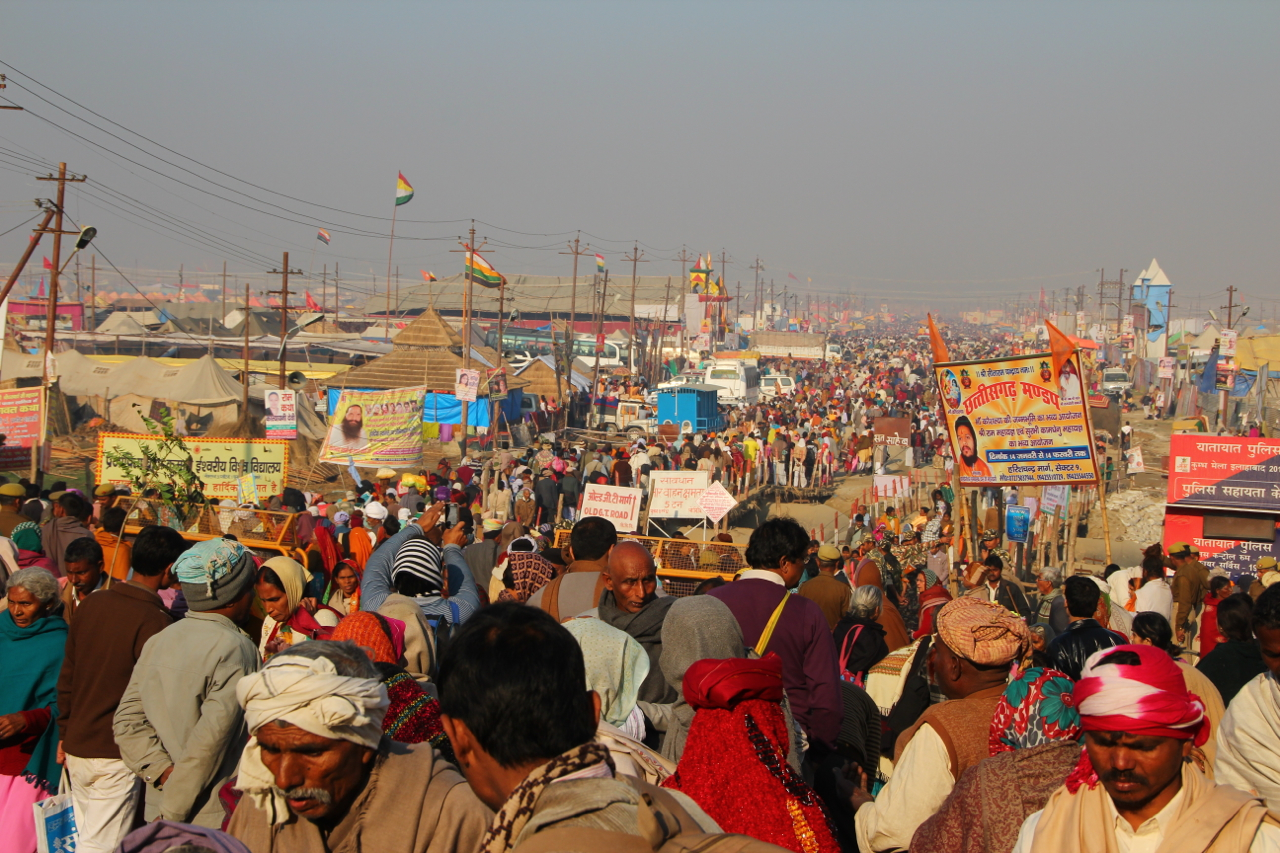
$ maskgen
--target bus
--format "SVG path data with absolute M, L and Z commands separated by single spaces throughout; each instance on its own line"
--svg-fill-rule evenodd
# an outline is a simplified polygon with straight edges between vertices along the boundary
M 719 390 L 717 394 L 719 402 L 723 404 L 752 406 L 758 402 L 760 390 L 760 370 L 755 362 L 743 360 L 716 360 L 705 369 L 705 384 L 716 386 Z
M 530 358 L 552 355 L 553 347 L 563 346 L 563 339 L 554 339 L 549 331 L 544 331 L 507 327 L 502 332 L 503 351 L 518 357 L 522 355 Z M 627 366 L 629 362 L 627 351 L 614 342 L 605 340 L 600 357 L 601 367 Z M 575 337 L 572 346 L 573 357 L 593 366 L 595 362 L 595 337 L 580 335 Z M 496 349 L 497 329 L 490 329 L 485 336 L 486 345 Z

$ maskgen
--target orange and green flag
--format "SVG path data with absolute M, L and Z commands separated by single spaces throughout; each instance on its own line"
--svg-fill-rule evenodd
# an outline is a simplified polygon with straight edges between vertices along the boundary
M 467 245 L 465 257 L 465 271 L 471 280 L 486 287 L 493 288 L 506 284 L 506 278 L 495 269 L 477 252 Z
M 398 206 L 408 203 L 412 198 L 414 194 L 414 190 L 402 173 L 398 173 L 395 204 Z

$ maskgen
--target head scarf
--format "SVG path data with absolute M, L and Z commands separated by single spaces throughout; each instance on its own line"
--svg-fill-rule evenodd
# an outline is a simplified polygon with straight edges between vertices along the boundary
M 999 605 L 965 596 L 945 604 L 936 616 L 937 632 L 940 638 L 954 654 L 980 666 L 992 666 L 1010 663 L 1022 657 L 1030 647 L 1030 632 L 1023 620 Z
M 735 658 L 722 660 L 706 659 L 696 662 L 687 670 L 683 680 L 683 693 L 687 702 L 696 710 L 711 708 L 731 709 L 740 702 L 753 699 L 771 702 L 781 702 L 783 695 L 782 670 L 781 658 L 775 653 L 770 653 L 758 660 Z
M 351 520 L 351 514 L 345 511 L 336 511 L 333 517 L 334 523 L 339 527 L 347 525 Z
M 683 751 L 695 710 L 686 702 L 682 689 L 684 676 L 691 665 L 702 659 L 745 658 L 746 651 L 741 629 L 731 610 L 720 600 L 708 595 L 700 595 L 677 599 L 668 611 L 661 633 L 663 645 L 660 667 L 668 684 L 680 693 L 673 707 L 674 723 L 670 725 L 663 739 L 660 754 L 677 762 Z
M 219 830 L 159 819 L 129 833 L 117 847 L 117 853 L 163 853 L 187 845 L 217 853 L 250 853 L 249 848 L 240 840 Z
M 317 525 L 313 532 L 313 543 L 320 556 L 327 577 L 331 577 L 341 558 L 336 541 L 331 530 L 323 525 Z
M 63 662 L 68 630 L 66 621 L 58 614 L 47 614 L 26 628 L 18 627 L 7 609 L 0 611 L 0 658 L 11 664 L 0 668 L 0 715 L 13 714 L 56 705 L 58 676 Z M 58 742 L 58 727 L 51 722 L 39 737 L 21 774 L 45 791 L 57 793 L 60 770 L 56 758 Z
M 181 555 L 174 564 L 173 572 L 182 585 L 184 596 L 191 610 L 204 611 L 219 609 L 235 601 L 253 581 L 256 565 L 251 552 L 238 542 L 217 538 L 197 543 Z
M 611 725 L 622 730 L 635 709 L 640 686 L 648 674 L 650 666 L 648 655 L 637 641 L 624 632 L 605 623 L 598 618 L 581 617 L 568 620 L 564 625 L 581 646 L 586 667 L 587 688 L 596 692 L 601 698 L 601 717 Z
M 503 589 L 499 595 L 500 601 L 513 601 L 524 604 L 535 593 L 556 576 L 556 567 L 540 554 L 535 552 L 515 551 L 508 550 L 506 576 L 512 583 L 512 589 Z
M 1073 682 L 1065 674 L 1053 669 L 1031 668 L 1008 684 L 998 704 L 990 726 L 989 741 L 990 754 L 1036 747 L 1053 740 L 1078 740 L 1082 734 L 1080 716 L 1073 697 Z
M 268 560 L 263 564 L 264 568 L 270 568 L 278 577 L 282 584 L 282 590 L 286 596 L 288 608 L 291 615 L 296 612 L 301 601 L 304 596 L 304 591 L 309 579 L 306 570 L 297 562 L 287 557 L 279 556 Z
M 408 574 L 425 580 L 428 585 L 427 594 L 438 594 L 443 586 L 444 571 L 442 564 L 442 549 L 425 539 L 410 539 L 403 542 L 393 558 L 392 574 L 393 582 L 400 574 Z
M 370 612 L 361 611 L 343 618 L 334 630 L 331 639 L 335 641 L 351 641 L 365 650 L 375 662 L 396 664 L 403 658 L 405 627 L 404 622 Z M 387 623 L 384 630 L 383 619 Z
M 1074 694 L 1085 731 L 1118 731 L 1132 734 L 1194 740 L 1196 746 L 1201 746 L 1207 740 L 1210 728 L 1203 701 L 1188 691 L 1181 670 L 1165 651 L 1146 645 L 1123 645 L 1094 652 L 1087 660 L 1080 680 L 1075 686 Z M 1138 658 L 1138 664 L 1109 662 L 1116 653 L 1130 653 Z
M 244 676 L 236 686 L 237 698 L 245 713 L 245 722 L 251 737 L 242 755 L 236 787 L 249 797 L 256 807 L 266 813 L 272 826 L 285 822 L 290 816 L 285 799 L 276 792 L 274 775 L 263 764 L 256 733 L 264 725 L 279 720 L 321 737 L 352 742 L 371 749 L 377 749 L 382 736 L 382 724 L 389 702 L 386 690 L 378 680 L 338 675 L 332 661 L 325 658 L 309 658 L 285 652 L 272 657 L 260 671 Z
M 39 525 L 34 521 L 24 521 L 15 526 L 11 532 L 10 537 L 16 547 L 29 552 L 41 552 L 42 546 Z
M 369 519 L 375 521 L 380 521 L 388 517 L 388 510 L 383 504 L 376 502 L 369 502 L 364 509 L 364 515 Z

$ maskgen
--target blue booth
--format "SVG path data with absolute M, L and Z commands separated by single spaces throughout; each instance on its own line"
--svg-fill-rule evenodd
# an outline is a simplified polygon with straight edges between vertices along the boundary
M 724 428 L 724 419 L 718 409 L 718 387 L 705 384 L 687 384 L 673 389 L 660 391 L 658 395 L 658 425 L 673 424 L 678 426 L 682 432 L 698 432 L 719 431 Z

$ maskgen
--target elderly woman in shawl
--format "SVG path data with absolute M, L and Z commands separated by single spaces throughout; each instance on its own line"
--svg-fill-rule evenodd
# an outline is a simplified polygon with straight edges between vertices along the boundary
M 1052 793 L 1063 783 L 1080 757 L 1081 720 L 1073 699 L 1073 682 L 1063 673 L 1047 668 L 1030 668 L 1011 681 L 1005 689 L 992 720 L 988 742 L 990 758 L 966 770 L 938 811 L 917 829 L 909 849 L 934 853 L 987 853 L 1011 850 L 1026 817 L 1042 808 Z
M 526 603 L 530 597 L 554 578 L 557 573 L 556 567 L 538 552 L 536 543 L 531 537 L 519 537 L 511 542 L 506 552 L 506 563 L 502 575 L 502 583 L 505 588 L 500 591 L 498 599 L 504 602 Z
M 0 616 L 0 682 L 0 837 L 6 850 L 16 853 L 34 853 L 37 844 L 31 805 L 56 791 L 59 772 L 57 763 L 56 688 L 67 636 L 67 623 L 54 610 L 60 601 L 57 581 L 47 570 L 29 567 L 13 573 L 6 584 L 7 608 Z
M 309 580 L 306 570 L 294 560 L 282 556 L 270 559 L 259 569 L 254 589 L 266 613 L 263 625 L 259 650 L 264 661 L 289 646 L 311 639 L 327 639 L 343 615 L 331 607 L 304 598 L 306 586 Z
M 642 742 L 646 733 L 645 719 L 637 704 L 639 689 L 649 671 L 649 658 L 641 645 L 628 634 L 593 617 L 576 617 L 563 624 L 579 643 L 584 657 L 587 687 L 600 697 L 601 706 L 596 741 L 610 750 L 617 772 L 658 785 L 675 770 L 675 764 L 645 747 Z
M 683 676 L 683 698 L 695 711 L 676 771 L 662 786 L 688 794 L 725 832 L 742 834 L 795 851 L 840 851 L 835 830 L 820 798 L 785 760 L 791 738 L 783 704 L 782 660 L 773 652 L 754 662 L 738 658 L 697 660 Z

